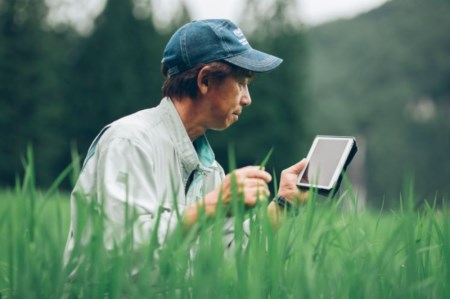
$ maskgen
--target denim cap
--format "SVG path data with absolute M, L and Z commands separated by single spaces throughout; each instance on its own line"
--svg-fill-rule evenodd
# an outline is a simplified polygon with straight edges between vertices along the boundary
M 179 28 L 173 35 L 166 46 L 163 55 L 162 63 L 168 67 L 168 75 L 172 76 L 187 70 L 201 63 L 205 64 L 210 62 L 222 60 L 230 63 L 236 66 L 255 72 L 265 72 L 273 69 L 280 65 L 283 60 L 279 58 L 257 50 L 253 49 L 250 45 L 239 27 L 229 20 L 223 19 L 210 19 L 193 21 Z

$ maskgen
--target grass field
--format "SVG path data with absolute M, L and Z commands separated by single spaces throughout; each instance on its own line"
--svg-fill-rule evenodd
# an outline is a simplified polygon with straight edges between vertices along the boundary
M 85 259 L 80 265 L 78 278 L 67 284 L 67 274 L 62 265 L 62 256 L 69 224 L 69 203 L 67 194 L 54 194 L 46 198 L 43 193 L 17 190 L 0 192 L 0 298 L 61 298 L 65 296 L 76 298 L 444 298 L 450 298 L 450 220 L 448 210 L 428 208 L 419 212 L 406 208 L 397 212 L 375 213 L 367 211 L 342 213 L 337 202 L 319 202 L 313 199 L 301 211 L 297 217 L 290 217 L 277 233 L 272 232 L 261 209 L 257 210 L 251 226 L 252 230 L 247 246 L 240 246 L 231 254 L 226 255 L 220 241 L 220 220 L 202 224 L 198 242 L 176 233 L 162 249 L 151 244 L 137 251 L 123 245 L 110 252 L 105 252 L 98 239 L 85 249 Z M 242 232 L 238 229 L 235 236 L 238 244 L 243 242 Z M 195 246 L 195 254 L 189 253 Z
M 69 281 L 69 270 L 63 267 L 63 253 L 69 226 L 69 202 L 67 194 L 59 194 L 54 187 L 44 193 L 35 189 L 32 176 L 26 176 L 20 188 L 0 191 L 0 298 L 450 298 L 450 218 L 448 207 L 434 208 L 426 205 L 420 210 L 413 209 L 413 191 L 402 197 L 403 207 L 397 211 L 363 211 L 343 212 L 340 200 L 325 200 L 312 196 L 297 216 L 289 216 L 282 227 L 276 233 L 269 224 L 263 204 L 250 212 L 235 204 L 235 250 L 226 253 L 221 240 L 221 227 L 225 218 L 224 213 L 211 221 L 202 221 L 197 229 L 189 234 L 177 229 L 163 246 L 158 246 L 153 237 L 147 246 L 134 248 L 128 239 L 107 252 L 102 245 L 102 213 L 95 209 L 92 236 L 88 245 L 78 248 L 77 277 Z M 244 236 L 241 224 L 250 215 L 251 233 L 247 240 Z

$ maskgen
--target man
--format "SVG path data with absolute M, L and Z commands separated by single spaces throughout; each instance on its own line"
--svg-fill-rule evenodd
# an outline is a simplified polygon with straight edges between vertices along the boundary
M 223 170 L 215 160 L 213 152 L 204 134 L 208 130 L 224 130 L 239 119 L 244 108 L 252 104 L 247 85 L 255 72 L 265 72 L 276 68 L 283 60 L 252 48 L 239 28 L 229 20 L 205 20 L 190 22 L 176 31 L 168 43 L 163 54 L 162 71 L 166 79 L 163 86 L 164 98 L 157 107 L 141 111 L 118 120 L 104 128 L 92 144 L 71 198 L 72 217 L 70 234 L 66 249 L 66 259 L 74 247 L 76 238 L 81 238 L 81 223 L 77 223 L 77 209 L 80 200 L 91 202 L 101 202 L 108 223 L 104 225 L 104 245 L 109 249 L 124 238 L 127 203 L 138 213 L 134 225 L 133 239 L 135 246 L 147 242 L 155 228 L 160 242 L 179 224 L 188 229 L 197 222 L 201 212 L 208 217 L 214 217 L 219 204 L 227 206 L 230 202 L 232 181 L 236 179 L 236 184 L 246 206 L 251 207 L 256 205 L 258 200 L 266 199 L 269 194 L 267 183 L 271 181 L 271 175 L 257 166 L 249 166 L 235 170 L 232 175 L 225 176 Z M 302 195 L 296 187 L 296 178 L 304 166 L 304 160 L 282 172 L 277 199 L 268 205 L 269 214 L 275 224 L 283 209 L 301 199 Z M 177 220 L 176 211 L 181 213 L 181 223 Z

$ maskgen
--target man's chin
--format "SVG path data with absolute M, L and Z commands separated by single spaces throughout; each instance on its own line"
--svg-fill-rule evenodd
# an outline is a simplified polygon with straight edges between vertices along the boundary
M 234 122 L 232 122 L 230 123 L 220 127 L 210 128 L 210 130 L 217 131 L 223 131 L 230 127 L 230 126 L 234 124 Z

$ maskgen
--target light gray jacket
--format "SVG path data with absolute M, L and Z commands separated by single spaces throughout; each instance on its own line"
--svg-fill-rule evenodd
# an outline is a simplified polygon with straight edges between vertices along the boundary
M 67 261 L 74 246 L 74 238 L 80 238 L 87 241 L 90 233 L 88 228 L 81 237 L 80 227 L 87 224 L 77 222 L 77 209 L 81 200 L 85 203 L 98 202 L 102 203 L 107 221 L 104 228 L 104 244 L 107 249 L 111 249 L 115 242 L 121 242 L 125 233 L 125 209 L 127 201 L 137 212 L 138 218 L 134 223 L 134 243 L 138 245 L 148 241 L 154 229 L 159 208 L 163 209 L 157 233 L 161 243 L 173 229 L 178 220 L 175 211 L 175 204 L 181 214 L 186 206 L 197 201 L 220 184 L 224 177 L 224 170 L 215 160 L 214 154 L 205 136 L 200 137 L 192 143 L 171 100 L 165 97 L 157 107 L 140 111 L 120 119 L 107 126 L 93 142 L 78 180 L 71 195 L 71 226 L 64 259 Z

